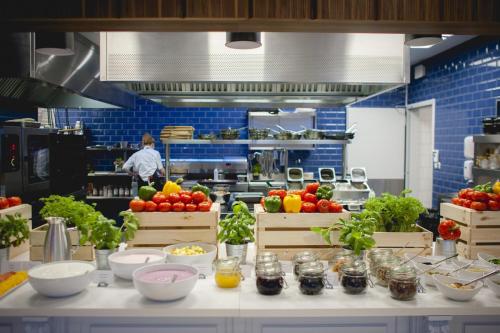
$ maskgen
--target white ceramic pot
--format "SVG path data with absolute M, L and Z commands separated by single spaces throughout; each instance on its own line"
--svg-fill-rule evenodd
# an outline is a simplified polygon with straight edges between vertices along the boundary
M 156 264 L 165 263 L 166 255 L 163 251 L 154 249 L 148 249 L 132 249 L 113 253 L 108 258 L 108 262 L 111 269 L 115 275 L 123 279 L 132 280 L 132 275 L 135 270 L 141 267 Z M 150 258 L 147 261 L 146 258 Z

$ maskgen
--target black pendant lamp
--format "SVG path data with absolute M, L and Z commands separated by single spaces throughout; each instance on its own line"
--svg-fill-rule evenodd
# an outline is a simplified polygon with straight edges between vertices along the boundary
M 226 32 L 226 41 L 225 46 L 230 48 L 237 49 L 253 49 L 262 46 L 260 32 Z
M 443 39 L 442 35 L 429 35 L 413 34 L 409 34 L 411 35 L 406 35 L 405 40 L 405 45 L 412 47 L 431 47 L 441 42 Z
M 74 32 L 67 33 L 63 32 L 41 32 L 35 34 L 35 42 L 36 52 L 42 54 L 46 55 L 63 56 L 74 55 Z

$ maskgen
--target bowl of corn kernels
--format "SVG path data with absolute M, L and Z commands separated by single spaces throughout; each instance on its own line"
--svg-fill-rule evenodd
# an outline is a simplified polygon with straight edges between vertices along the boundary
M 162 249 L 167 255 L 167 262 L 172 263 L 176 263 L 192 265 L 211 265 L 215 259 L 217 255 L 217 247 L 213 244 L 194 242 L 189 243 L 181 243 L 168 246 Z

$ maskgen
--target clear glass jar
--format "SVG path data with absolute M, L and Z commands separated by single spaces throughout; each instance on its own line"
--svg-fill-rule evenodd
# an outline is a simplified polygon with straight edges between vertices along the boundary
M 393 268 L 390 273 L 389 285 L 389 289 L 392 297 L 398 300 L 410 300 L 416 295 L 417 291 L 418 282 L 416 272 L 413 266 L 407 265 L 404 265 Z
M 257 289 L 260 294 L 267 295 L 275 295 L 280 294 L 286 283 L 283 276 L 283 272 L 279 263 L 262 263 L 256 270 L 256 283 Z
M 358 294 L 364 291 L 368 284 L 368 277 L 366 265 L 363 261 L 359 260 L 344 264 L 341 269 L 341 283 L 346 293 L 353 294 Z
M 297 253 L 293 258 L 293 270 L 295 278 L 296 279 L 298 279 L 299 273 L 299 266 L 302 264 L 312 262 L 316 262 L 319 258 L 317 254 L 311 251 L 304 251 Z
M 387 288 L 389 281 L 391 269 L 395 267 L 400 264 L 400 260 L 398 257 L 391 255 L 385 255 L 387 256 L 382 256 L 377 259 L 375 263 L 375 266 L 373 270 L 375 274 L 376 278 L 378 284 Z
M 316 295 L 321 293 L 325 286 L 325 270 L 323 264 L 320 262 L 315 261 L 313 262 L 307 262 L 299 265 L 299 274 L 298 278 L 299 284 L 299 288 L 302 293 L 306 295 Z
M 392 249 L 382 248 L 376 248 L 370 250 L 367 255 L 367 258 L 370 269 L 374 269 L 376 261 L 378 258 L 387 256 L 391 256 L 393 255 L 393 251 Z
M 217 285 L 222 288 L 236 288 L 240 283 L 242 279 L 242 275 L 240 265 L 240 261 L 238 257 L 227 257 L 229 258 L 219 259 L 215 262 L 215 281 Z
M 255 261 L 256 265 L 260 263 L 267 262 L 279 262 L 278 257 L 275 253 L 271 252 L 262 252 L 258 254 L 257 253 L 256 259 Z
M 354 254 L 353 254 L 351 250 L 344 250 L 334 255 L 332 259 L 329 262 L 330 269 L 334 272 L 340 272 L 341 270 L 342 265 L 346 264 L 347 263 L 351 263 L 356 260 L 356 258 Z

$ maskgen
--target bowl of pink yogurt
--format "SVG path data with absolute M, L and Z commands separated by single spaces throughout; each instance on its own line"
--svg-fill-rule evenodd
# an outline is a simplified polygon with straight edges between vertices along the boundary
M 198 279 L 198 270 L 193 266 L 181 264 L 156 264 L 136 269 L 133 273 L 133 279 L 134 287 L 146 298 L 157 301 L 170 301 L 182 298 L 188 295 L 195 286 Z
M 113 253 L 108 258 L 108 262 L 111 269 L 115 275 L 123 279 L 132 280 L 132 273 L 137 269 L 141 267 L 155 264 L 164 263 L 166 259 L 166 255 L 163 251 L 154 249 L 132 249 Z

